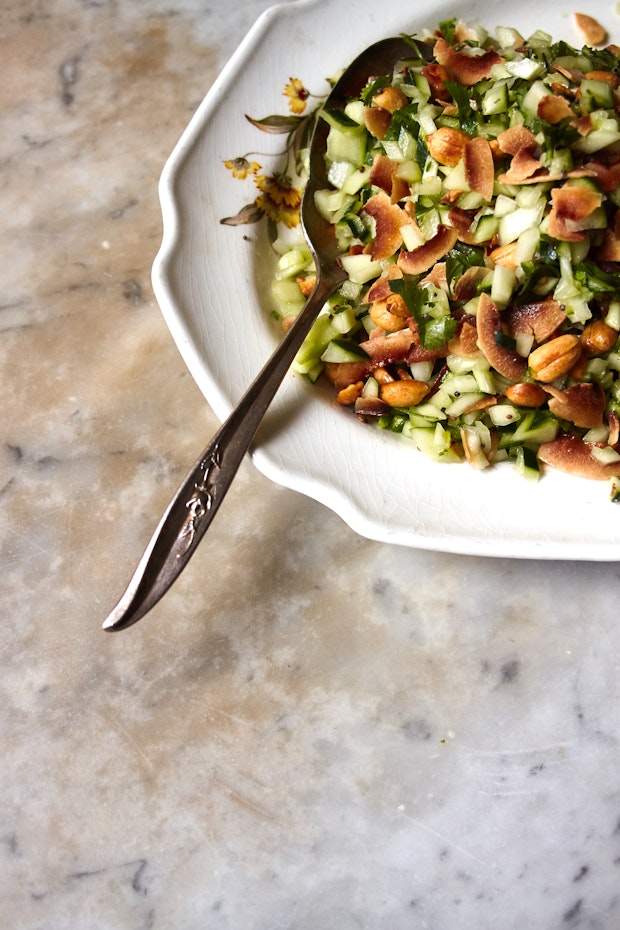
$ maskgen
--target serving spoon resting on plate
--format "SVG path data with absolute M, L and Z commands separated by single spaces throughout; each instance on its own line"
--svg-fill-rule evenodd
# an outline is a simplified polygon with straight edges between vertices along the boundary
M 166 509 L 121 599 L 103 623 L 103 629 L 111 631 L 124 629 L 142 618 L 161 598 L 184 569 L 209 526 L 233 479 L 277 390 L 317 316 L 327 300 L 347 277 L 339 261 L 340 255 L 332 225 L 318 213 L 315 203 L 315 191 L 328 187 L 325 156 L 329 126 L 325 120 L 318 118 L 310 145 L 309 172 L 300 210 L 302 228 L 316 265 L 316 284 L 309 298 L 293 324 L 232 412 L 203 451 Z M 400 59 L 412 57 L 413 47 L 401 38 L 389 38 L 375 43 L 359 55 L 342 74 L 324 103 L 325 108 L 342 110 L 349 99 L 358 96 L 370 77 L 389 73 Z

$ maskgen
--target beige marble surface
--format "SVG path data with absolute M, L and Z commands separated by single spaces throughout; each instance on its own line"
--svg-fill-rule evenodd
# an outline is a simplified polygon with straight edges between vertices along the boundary
M 488 560 L 400 549 L 363 540 L 322 506 L 268 482 L 246 461 L 204 544 L 176 586 L 148 618 L 124 633 L 105 635 L 99 625 L 116 601 L 166 501 L 216 422 L 184 367 L 153 298 L 149 271 L 162 234 L 156 184 L 165 159 L 218 71 L 267 2 L 15 0 L 0 7 L 0 140 L 1 234 L 0 361 L 4 399 L 0 421 L 1 668 L 0 925 L 15 930 L 273 930 L 363 930 L 616 929 L 620 920 L 619 565 Z

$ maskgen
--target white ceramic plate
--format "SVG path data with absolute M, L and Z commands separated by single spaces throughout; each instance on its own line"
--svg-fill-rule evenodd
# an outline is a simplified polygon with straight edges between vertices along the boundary
M 263 297 L 265 283 L 257 269 L 258 226 L 223 226 L 219 220 L 234 214 L 255 196 L 252 183 L 234 179 L 222 161 L 261 149 L 255 158 L 269 171 L 278 163 L 264 154 L 280 150 L 283 137 L 259 133 L 245 118 L 287 113 L 283 87 L 294 76 L 316 95 L 327 93 L 327 80 L 367 45 L 384 36 L 434 27 L 438 21 L 455 15 L 487 26 L 512 25 L 527 35 L 539 27 L 575 45 L 582 43 L 570 17 L 572 10 L 528 0 L 517 6 L 506 0 L 449 4 L 431 0 L 423 5 L 400 0 L 379 4 L 374 0 L 304 0 L 268 9 L 249 33 L 200 106 L 167 163 L 160 184 L 165 236 L 152 273 L 155 293 L 172 334 L 196 382 L 219 418 L 226 417 L 273 349 L 276 337 Z M 507 465 L 478 473 L 466 465 L 438 465 L 427 459 L 401 437 L 372 429 L 335 405 L 330 396 L 293 374 L 288 376 L 259 431 L 252 454 L 256 466 L 271 479 L 324 503 L 363 536 L 398 544 L 460 553 L 528 558 L 615 560 L 620 552 L 620 507 L 609 502 L 607 486 L 553 472 L 535 484 L 523 480 Z M 590 0 L 586 9 L 609 28 L 612 40 L 620 41 L 620 21 L 609 1 Z

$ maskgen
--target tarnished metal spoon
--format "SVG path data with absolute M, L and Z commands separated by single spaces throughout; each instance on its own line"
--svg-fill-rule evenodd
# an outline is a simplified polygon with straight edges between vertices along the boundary
M 325 153 L 329 124 L 318 118 L 310 146 L 310 171 L 301 206 L 301 224 L 316 265 L 316 285 L 306 304 L 266 364 L 249 387 L 239 403 L 204 450 L 169 504 L 122 597 L 103 624 L 105 630 L 121 630 L 138 621 L 158 602 L 186 566 L 210 524 L 229 487 L 276 392 L 324 303 L 345 279 L 332 226 L 317 212 L 314 193 L 329 186 L 326 176 Z M 349 99 L 358 95 L 371 76 L 389 73 L 398 60 L 412 56 L 412 47 L 400 38 L 389 38 L 372 45 L 353 61 L 336 83 L 325 103 L 330 109 L 343 109 Z

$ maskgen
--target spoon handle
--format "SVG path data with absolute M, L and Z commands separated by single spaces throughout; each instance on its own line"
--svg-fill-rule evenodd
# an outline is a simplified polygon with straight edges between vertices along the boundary
M 184 569 L 212 521 L 271 402 L 320 309 L 344 276 L 338 268 L 332 273 L 318 276 L 316 286 L 299 315 L 263 368 L 249 387 L 234 410 L 205 448 L 170 502 L 145 551 L 123 596 L 102 625 L 105 630 L 121 630 L 135 623 L 157 603 Z

